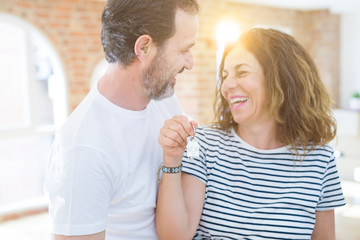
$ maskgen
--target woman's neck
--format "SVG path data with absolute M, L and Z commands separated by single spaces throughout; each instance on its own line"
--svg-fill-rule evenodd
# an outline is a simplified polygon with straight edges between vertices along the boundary
M 247 143 L 256 148 L 266 150 L 274 149 L 279 148 L 285 146 L 277 139 L 277 129 L 276 125 L 275 121 L 268 121 L 265 123 L 250 126 L 246 125 L 239 125 L 235 128 L 235 132 Z

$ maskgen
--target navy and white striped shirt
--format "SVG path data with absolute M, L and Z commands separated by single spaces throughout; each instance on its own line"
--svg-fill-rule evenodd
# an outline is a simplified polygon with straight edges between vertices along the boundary
M 231 133 L 207 127 L 198 127 L 196 138 L 200 146 L 200 157 L 192 159 L 188 159 L 185 152 L 183 159 L 183 171 L 195 176 L 206 184 L 206 192 L 203 210 L 199 226 L 194 239 L 277 239 L 310 239 L 315 223 L 315 211 L 328 210 L 345 205 L 332 148 L 328 144 L 324 147 L 318 146 L 304 157 L 302 162 L 294 159 L 287 147 L 269 150 L 262 150 L 254 148 L 242 140 L 232 129 Z

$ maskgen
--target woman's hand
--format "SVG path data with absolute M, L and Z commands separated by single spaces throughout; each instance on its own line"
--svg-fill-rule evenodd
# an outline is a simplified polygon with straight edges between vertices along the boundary
M 162 174 L 157 198 L 156 217 L 156 226 L 159 239 L 168 239 L 177 240 L 192 239 L 199 224 L 205 197 L 205 184 L 194 176 L 183 172 L 183 173 L 178 172 L 177 174 L 170 174 L 166 173 Z M 195 121 L 191 121 L 185 116 L 176 116 L 164 122 L 163 128 L 161 128 L 158 140 L 163 150 L 163 164 L 167 167 L 178 167 L 181 163 L 183 154 L 187 144 L 186 140 L 188 136 L 193 136 L 198 125 Z
M 176 116 L 170 119 L 165 121 L 164 126 L 161 128 L 160 133 L 158 140 L 160 144 L 163 149 L 164 165 L 168 167 L 172 167 L 179 166 L 181 162 L 182 156 L 185 150 L 187 143 L 186 138 L 195 134 L 195 130 L 197 129 L 198 125 L 195 121 L 191 121 L 185 116 Z

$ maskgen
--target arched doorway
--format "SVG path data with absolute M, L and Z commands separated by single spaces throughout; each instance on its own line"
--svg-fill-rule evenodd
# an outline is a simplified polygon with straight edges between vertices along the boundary
M 45 168 L 53 138 L 54 133 L 67 117 L 67 107 L 66 84 L 60 60 L 50 42 L 38 29 L 20 18 L 9 14 L 0 13 L 0 30 L 1 34 L 0 43 L 0 175 L 0 215 L 31 208 L 47 204 L 43 195 L 43 183 L 45 175 Z

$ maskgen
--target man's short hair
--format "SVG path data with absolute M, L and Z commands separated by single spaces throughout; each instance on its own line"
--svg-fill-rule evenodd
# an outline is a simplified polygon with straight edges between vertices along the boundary
M 110 63 L 118 62 L 123 65 L 128 65 L 132 63 L 136 56 L 134 52 L 134 46 L 137 39 L 141 36 L 146 34 L 150 35 L 157 46 L 161 47 L 166 40 L 175 34 L 175 18 L 176 10 L 180 9 L 190 14 L 197 14 L 200 9 L 196 0 L 107 0 L 102 16 L 102 28 L 101 39 L 105 54 L 106 60 Z

